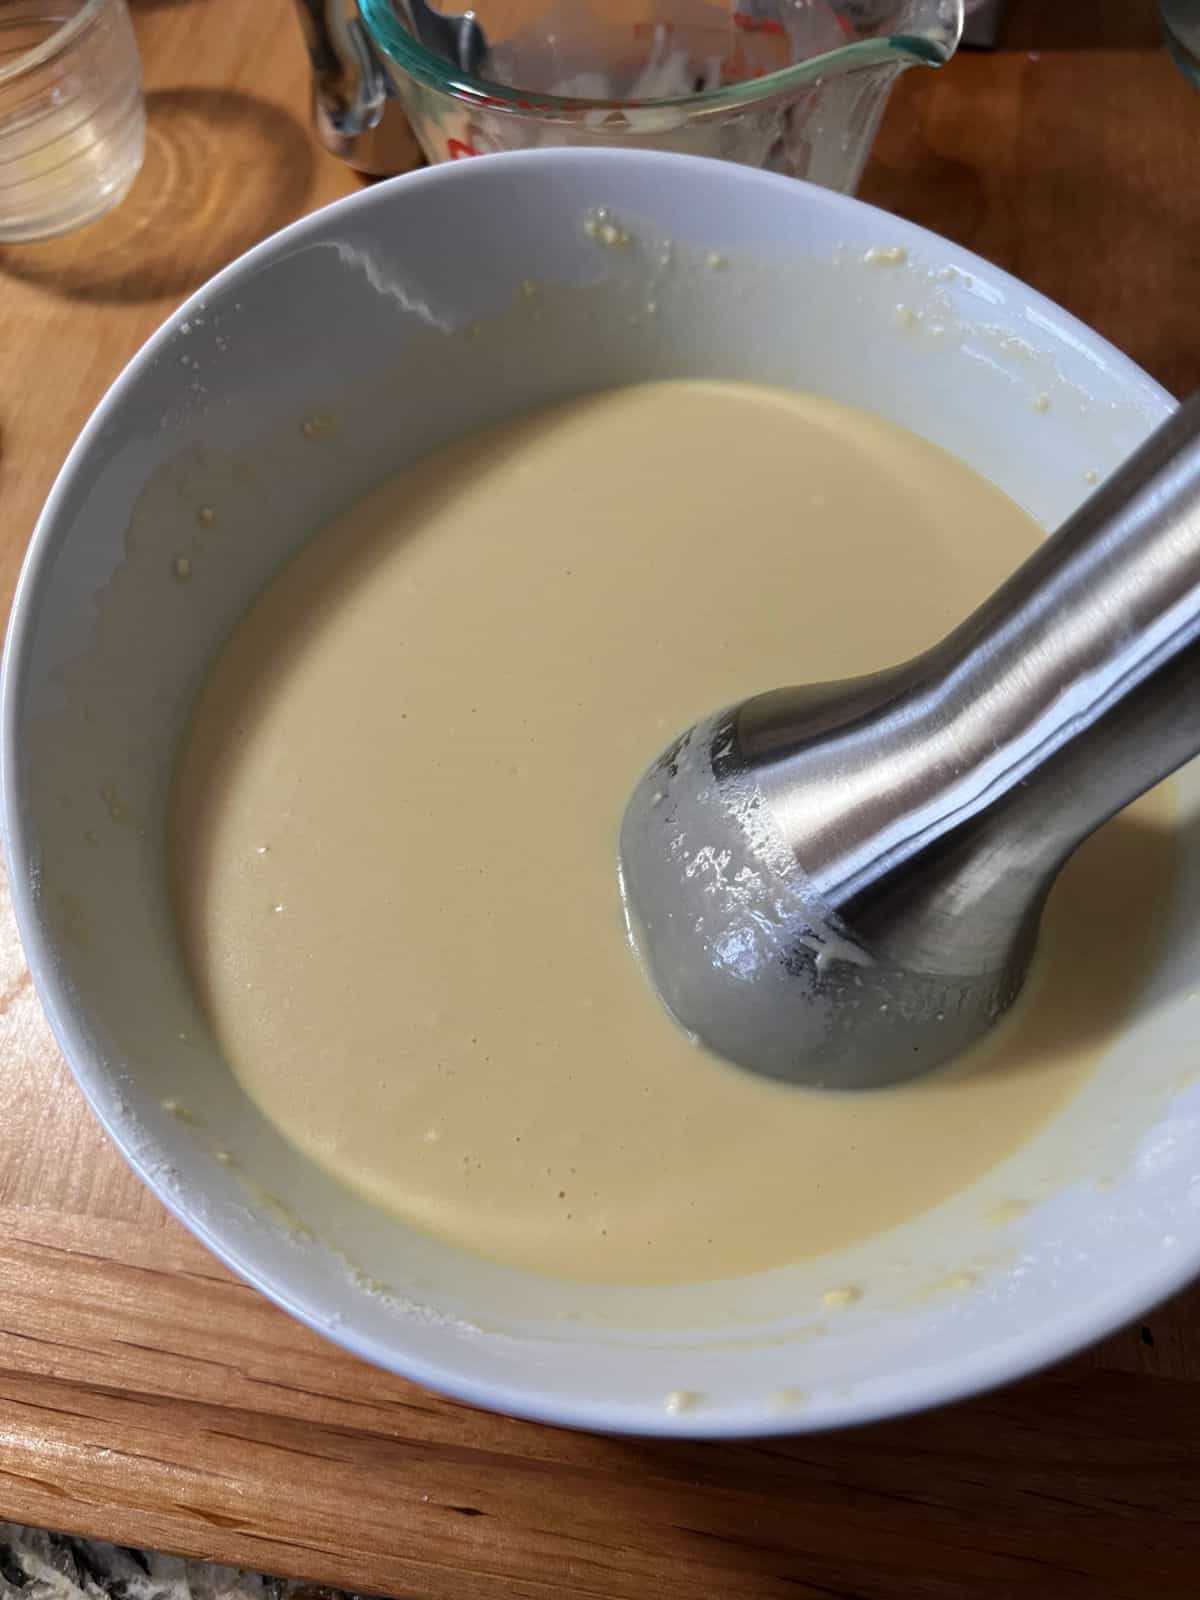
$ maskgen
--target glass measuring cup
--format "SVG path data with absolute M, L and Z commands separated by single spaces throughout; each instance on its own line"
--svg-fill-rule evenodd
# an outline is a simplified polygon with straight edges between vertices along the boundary
M 545 145 L 624 145 L 717 157 L 801 177 L 847 192 L 856 186 L 894 79 L 907 65 L 943 65 L 956 49 L 963 23 L 963 0 L 478 0 L 474 14 L 487 38 L 487 54 L 476 76 L 428 49 L 416 38 L 405 0 L 357 0 L 357 15 L 347 14 L 347 0 L 326 0 L 326 50 L 337 55 L 336 100 L 323 99 L 318 73 L 317 119 L 346 141 L 377 126 L 388 95 L 401 102 L 426 157 L 433 162 Z

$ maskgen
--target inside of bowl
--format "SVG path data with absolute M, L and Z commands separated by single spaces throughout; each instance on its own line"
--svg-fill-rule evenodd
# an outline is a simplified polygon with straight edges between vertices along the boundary
M 173 751 L 206 668 L 252 596 L 317 527 L 403 464 L 463 432 L 571 393 L 661 376 L 721 375 L 813 389 L 884 414 L 957 453 L 1052 526 L 1146 433 L 1168 404 L 1152 383 L 1045 303 L 939 240 L 837 198 L 712 166 L 675 167 L 664 185 L 655 160 L 524 158 L 449 185 L 433 176 L 368 193 L 270 243 L 184 308 L 107 400 L 49 505 L 13 651 L 18 752 L 9 816 L 27 946 L 55 1029 L 98 1112 L 159 1193 L 234 1266 L 295 1312 L 365 1356 L 471 1400 L 585 1426 L 715 1433 L 819 1425 L 949 1396 L 1066 1350 L 1186 1269 L 1186 1227 L 1200 1198 L 1193 1176 L 1200 1110 L 1191 1049 L 1200 853 L 1187 820 L 1176 913 L 1139 1012 L 1081 1095 L 1029 1145 L 938 1210 L 849 1251 L 750 1278 L 676 1287 L 617 1289 L 544 1280 L 447 1248 L 377 1213 L 298 1155 L 248 1102 L 214 1047 L 178 959 L 167 896 L 164 823 Z M 1185 820 L 1200 806 L 1200 784 L 1182 781 Z M 478 274 L 480 216 L 486 221 L 488 274 Z

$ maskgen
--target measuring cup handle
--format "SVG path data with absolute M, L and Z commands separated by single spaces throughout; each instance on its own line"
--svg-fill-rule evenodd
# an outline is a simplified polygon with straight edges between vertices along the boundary
M 379 124 L 387 97 L 385 77 L 358 17 L 357 6 L 344 0 L 294 0 L 312 68 L 314 115 L 319 136 L 327 148 L 349 160 L 351 141 Z

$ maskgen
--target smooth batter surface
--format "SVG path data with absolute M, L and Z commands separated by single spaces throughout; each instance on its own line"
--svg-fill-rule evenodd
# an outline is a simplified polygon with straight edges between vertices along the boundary
M 856 674 L 903 659 L 947 630 L 1028 553 L 1039 533 L 1018 508 L 959 463 L 889 425 L 812 397 L 711 381 L 640 386 L 582 399 L 456 446 L 397 478 L 312 542 L 255 604 L 221 657 L 199 706 L 176 786 L 175 849 L 178 915 L 194 977 L 234 1072 L 264 1111 L 303 1151 L 406 1221 L 457 1244 L 522 1267 L 581 1279 L 665 1282 L 745 1273 L 832 1249 L 902 1221 L 967 1184 L 1033 1133 L 1077 1087 L 1131 1004 L 1147 962 L 1147 938 L 1168 889 L 1172 855 L 1166 798 L 1154 795 L 1088 843 L 1064 877 L 1049 910 L 1036 977 L 1002 1037 L 966 1066 L 882 1093 L 838 1096 L 768 1082 L 706 1056 L 662 1012 L 626 946 L 615 876 L 616 831 L 631 784 L 669 736 L 711 709 L 776 684 Z

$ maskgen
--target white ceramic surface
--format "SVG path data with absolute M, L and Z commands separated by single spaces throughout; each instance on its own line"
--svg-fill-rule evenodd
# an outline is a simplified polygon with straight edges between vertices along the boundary
M 891 416 L 956 452 L 1052 524 L 1170 408 L 1170 398 L 1104 342 L 1031 291 L 952 245 L 849 199 L 730 165 L 630 152 L 552 150 L 442 167 L 374 188 L 299 223 L 239 260 L 172 317 L 113 386 L 69 458 L 38 525 L 18 593 L 6 654 L 2 714 L 5 843 L 22 937 L 49 1018 L 88 1098 L 123 1151 L 168 1205 L 229 1264 L 292 1312 L 362 1356 L 468 1400 L 512 1412 L 591 1428 L 691 1435 L 766 1433 L 865 1420 L 948 1399 L 1023 1373 L 1111 1329 L 1183 1283 L 1200 1266 L 1200 1091 L 1191 1082 L 1200 851 L 1189 841 L 1170 937 L 1143 1006 L 1091 1085 L 1032 1143 L 955 1200 L 850 1252 L 759 1277 L 672 1289 L 606 1290 L 543 1281 L 445 1249 L 377 1215 L 294 1154 L 248 1103 L 208 1041 L 177 960 L 164 892 L 163 807 L 173 747 L 205 667 L 252 594 L 315 527 L 407 460 L 450 436 L 541 401 L 613 382 L 670 374 L 736 375 L 814 388 Z M 607 206 L 630 242 L 606 246 L 583 226 L 592 206 Z M 855 1304 L 829 1311 L 821 1294 L 851 1281 L 867 1291 Z M 1184 775 L 1189 814 L 1200 787 Z

